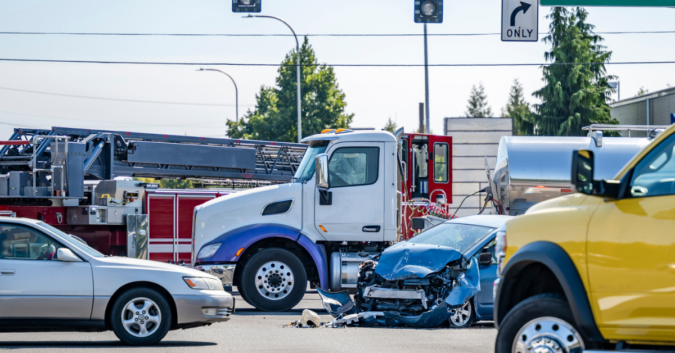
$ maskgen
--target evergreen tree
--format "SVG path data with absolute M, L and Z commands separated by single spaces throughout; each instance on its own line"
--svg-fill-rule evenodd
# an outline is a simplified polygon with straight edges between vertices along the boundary
M 249 110 L 239 122 L 227 120 L 228 136 L 232 138 L 237 138 L 293 142 L 297 142 L 297 94 L 296 57 L 297 53 L 293 50 L 286 56 L 279 69 L 275 87 L 261 87 L 260 91 L 256 96 L 256 108 L 253 112 Z M 319 64 L 313 49 L 306 37 L 300 49 L 302 92 L 302 137 L 320 133 L 323 129 L 332 128 L 348 128 L 354 115 L 345 113 L 345 95 L 338 85 L 333 68 L 328 66 Z
M 391 119 L 391 117 L 389 117 L 389 118 L 383 129 L 384 130 L 393 133 L 398 129 L 396 122 Z
M 610 108 L 607 103 L 613 90 L 609 85 L 609 81 L 616 80 L 615 76 L 607 75 L 605 64 L 610 60 L 612 53 L 600 44 L 604 39 L 593 33 L 594 26 L 586 22 L 589 13 L 581 7 L 572 10 L 562 7 L 553 7 L 547 18 L 551 20 L 548 36 L 542 40 L 551 45 L 551 51 L 545 53 L 545 59 L 558 65 L 544 66 L 543 71 L 545 86 L 533 94 L 542 100 L 542 104 L 536 106 L 537 113 L 534 121 L 538 135 L 551 135 L 582 136 L 587 134 L 581 128 L 594 123 L 609 124 L 619 123 L 610 117 Z M 578 65 L 573 63 L 591 63 Z
M 487 99 L 483 85 L 480 83 L 478 87 L 472 86 L 470 97 L 468 101 L 466 116 L 472 118 L 477 118 L 492 117 L 493 112 L 492 111 L 488 104 Z
M 534 135 L 534 131 L 533 116 L 529 104 L 524 100 L 523 89 L 522 85 L 517 78 L 515 79 L 510 91 L 508 103 L 502 111 L 502 116 L 512 118 L 513 122 L 513 131 L 514 135 L 523 136 L 529 136 Z

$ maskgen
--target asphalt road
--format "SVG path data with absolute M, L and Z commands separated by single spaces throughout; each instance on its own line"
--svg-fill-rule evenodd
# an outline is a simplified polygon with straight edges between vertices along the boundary
M 340 329 L 322 328 L 312 329 L 282 328 L 287 324 L 300 319 L 302 309 L 312 309 L 322 316 L 323 321 L 331 321 L 331 317 L 326 313 L 317 294 L 309 292 L 295 310 L 283 313 L 270 313 L 257 311 L 236 295 L 237 312 L 229 322 L 216 324 L 211 326 L 186 330 L 171 331 L 159 345 L 151 347 L 129 347 L 120 343 L 112 332 L 96 333 L 0 333 L 0 350 L 9 350 L 25 352 L 125 352 L 129 351 L 170 353 L 175 352 L 298 352 L 443 352 L 493 352 L 496 332 L 491 323 L 480 324 L 470 329 L 452 329 L 448 328 L 430 329 L 378 328 L 344 328 Z

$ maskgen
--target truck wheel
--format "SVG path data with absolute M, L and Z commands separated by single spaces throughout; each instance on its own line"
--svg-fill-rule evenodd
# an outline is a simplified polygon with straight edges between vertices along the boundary
M 590 341 L 584 339 L 577 328 L 568 303 L 555 294 L 542 294 L 525 300 L 514 307 L 506 316 L 499 327 L 495 349 L 496 353 L 557 352 L 581 353 Z
M 475 312 L 472 303 L 472 299 L 467 300 L 462 306 L 452 310 L 451 315 L 449 321 L 450 327 L 457 328 L 465 328 L 469 327 L 474 323 L 475 319 Z
M 114 303 L 111 312 L 110 322 L 115 335 L 124 343 L 137 346 L 150 345 L 156 344 L 164 338 L 170 328 L 172 320 L 172 314 L 171 309 L 166 299 L 159 293 L 153 289 L 145 288 L 134 288 L 122 294 Z
M 300 302 L 306 291 L 307 276 L 303 265 L 297 256 L 289 251 L 278 248 L 270 248 L 254 254 L 246 263 L 241 275 L 241 288 L 242 296 L 248 303 L 261 310 L 268 311 L 286 311 L 291 309 Z

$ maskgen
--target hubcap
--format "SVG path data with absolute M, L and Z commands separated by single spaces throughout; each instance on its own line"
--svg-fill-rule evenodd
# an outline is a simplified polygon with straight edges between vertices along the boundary
M 161 321 L 161 311 L 155 302 L 147 298 L 135 298 L 127 303 L 122 312 L 122 322 L 123 326 L 128 333 L 136 337 L 146 337 L 155 333 L 159 328 Z
M 294 275 L 290 268 L 284 263 L 277 261 L 271 261 L 260 267 L 256 273 L 255 283 L 259 293 L 264 297 L 270 300 L 280 300 L 289 295 L 294 285 Z
M 580 353 L 585 348 L 583 341 L 578 333 L 573 326 L 563 320 L 552 317 L 542 317 L 529 322 L 522 327 L 514 339 L 512 350 L 513 353 Z
M 471 301 L 469 300 L 460 307 L 452 310 L 450 319 L 452 323 L 456 326 L 460 327 L 465 326 L 468 322 L 471 316 L 471 309 L 472 311 Z

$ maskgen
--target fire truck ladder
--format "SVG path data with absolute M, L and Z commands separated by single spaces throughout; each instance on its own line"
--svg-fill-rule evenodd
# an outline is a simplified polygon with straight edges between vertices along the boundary
M 68 142 L 66 167 L 68 183 L 86 180 L 104 180 L 119 177 L 179 178 L 253 180 L 267 181 L 275 183 L 288 182 L 295 173 L 307 147 L 303 144 L 221 138 L 209 138 L 116 131 L 55 127 L 50 130 L 28 129 L 17 129 L 0 150 L 0 172 L 23 171 L 32 172 L 34 154 L 36 159 L 35 170 L 45 171 L 54 165 L 57 157 L 50 146 L 65 143 L 56 141 L 54 137 L 66 137 Z M 47 182 L 46 175 L 41 175 L 42 185 Z

